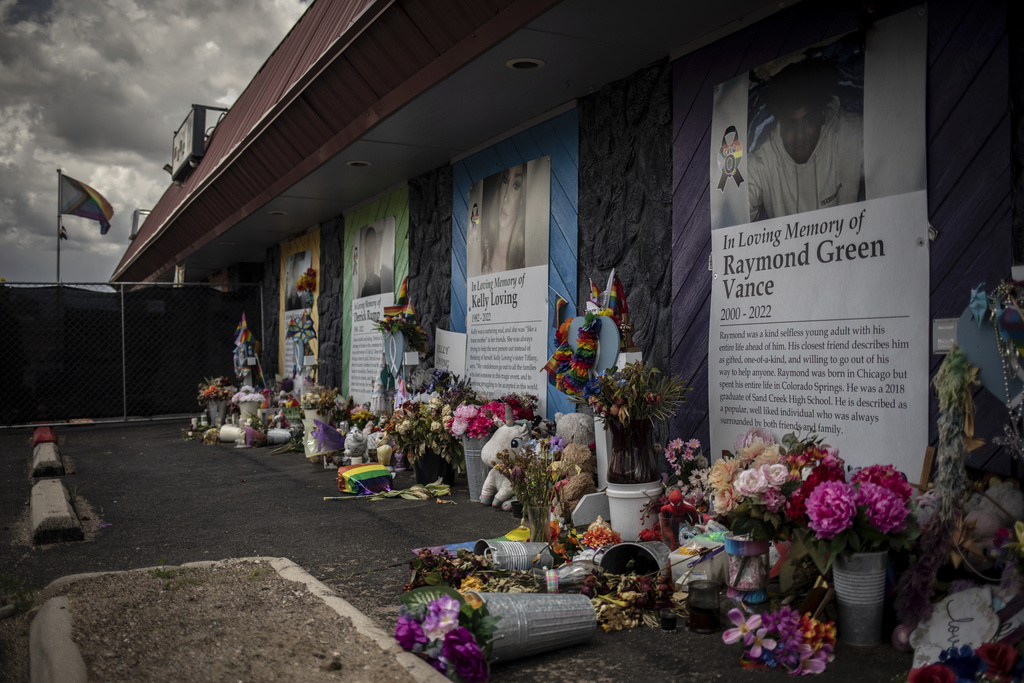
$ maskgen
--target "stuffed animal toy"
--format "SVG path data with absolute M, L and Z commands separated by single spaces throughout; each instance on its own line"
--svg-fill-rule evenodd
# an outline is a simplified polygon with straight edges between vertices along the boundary
M 566 444 L 577 444 L 588 446 L 595 441 L 595 432 L 593 416 L 583 413 L 556 413 L 555 419 L 556 427 L 555 434 L 565 440 Z
M 367 436 L 361 429 L 353 427 L 350 431 L 345 440 L 344 457 L 346 461 L 345 464 L 350 464 L 353 458 L 361 458 L 365 463 L 369 446 Z
M 594 477 L 595 460 L 588 446 L 570 442 L 563 450 L 561 454 L 561 460 L 552 463 L 552 468 L 556 476 L 561 480 L 556 485 L 560 494 L 556 498 L 556 507 L 555 512 L 567 522 L 571 523 L 571 515 L 576 506 L 584 496 L 596 492 Z
M 497 461 L 497 455 L 505 449 L 516 451 L 530 438 L 530 424 L 526 421 L 512 422 L 511 417 L 507 415 L 505 424 L 501 425 L 481 449 L 481 462 L 490 469 L 481 488 L 480 503 L 507 511 L 512 510 L 513 489 L 510 481 L 493 467 Z

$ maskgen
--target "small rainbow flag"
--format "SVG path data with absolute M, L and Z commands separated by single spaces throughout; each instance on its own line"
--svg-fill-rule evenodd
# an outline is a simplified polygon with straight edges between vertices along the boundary
M 559 295 L 554 307 L 554 314 L 552 323 L 552 327 L 557 330 L 565 320 L 567 312 L 568 302 Z
M 400 286 L 394 301 L 395 306 L 405 305 L 408 301 L 408 275 L 403 280 Z
M 592 279 L 590 281 L 591 295 L 591 299 L 596 305 L 601 306 L 601 302 L 602 292 L 594 283 Z
M 60 201 L 60 214 L 75 215 L 100 222 L 101 234 L 105 235 L 109 231 L 110 225 L 109 219 L 114 215 L 114 210 L 106 199 L 98 192 L 86 184 L 61 174 Z

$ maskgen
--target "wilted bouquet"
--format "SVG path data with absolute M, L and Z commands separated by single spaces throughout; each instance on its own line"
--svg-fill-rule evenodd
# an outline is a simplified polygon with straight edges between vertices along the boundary
M 516 497 L 525 508 L 534 507 L 549 509 L 556 492 L 557 479 L 553 472 L 554 455 L 548 441 L 529 441 L 515 451 L 506 449 L 498 453 L 495 469 L 509 479 Z
M 395 637 L 402 648 L 419 656 L 451 680 L 469 683 L 476 683 L 488 680 L 490 671 L 487 659 L 491 649 L 491 642 L 499 617 L 489 616 L 485 603 L 476 594 L 468 593 L 465 597 L 449 587 L 430 586 L 416 589 L 402 595 Z
M 434 397 L 427 403 L 411 401 L 402 404 L 385 424 L 383 429 L 394 441 L 397 449 L 405 453 L 410 463 L 414 463 L 429 450 L 440 455 L 458 470 L 464 470 L 464 459 L 461 442 L 443 426 L 454 416 L 451 407 L 443 403 L 440 398 Z
M 329 388 L 317 385 L 308 392 L 304 394 L 301 399 L 301 405 L 304 410 L 315 410 L 321 414 L 326 416 L 330 416 L 336 407 L 335 400 L 338 396 L 338 390 L 334 388 Z
M 659 421 L 671 418 L 685 401 L 685 393 L 688 389 L 679 378 L 663 376 L 658 368 L 639 362 L 627 364 L 621 370 L 615 367 L 592 379 L 585 385 L 583 399 L 569 397 L 575 402 L 588 404 L 593 408 L 595 416 L 625 428 L 633 421 L 649 420 Z
M 230 400 L 235 393 L 231 380 L 226 377 L 217 377 L 215 378 L 207 378 L 198 384 L 199 391 L 197 399 L 201 406 L 205 406 L 211 401 L 225 401 Z

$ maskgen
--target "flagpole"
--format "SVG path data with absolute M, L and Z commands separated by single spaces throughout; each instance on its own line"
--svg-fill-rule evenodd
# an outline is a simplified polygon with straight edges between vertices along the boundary
M 58 179 L 58 188 L 57 237 L 57 249 L 56 272 L 56 281 L 60 284 L 60 258 L 61 224 L 62 189 L 61 177 L 62 175 L 62 170 L 59 166 L 57 169 Z

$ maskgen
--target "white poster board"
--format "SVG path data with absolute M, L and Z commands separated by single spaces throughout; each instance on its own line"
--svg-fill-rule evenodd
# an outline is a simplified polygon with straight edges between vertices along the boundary
M 460 377 L 466 376 L 466 358 L 467 338 L 466 334 L 435 328 L 435 346 L 434 365 L 435 369 L 446 370 Z
M 779 438 L 789 432 L 816 432 L 837 448 L 850 466 L 891 463 L 916 481 L 927 445 L 928 373 L 929 257 L 925 159 L 925 75 L 926 27 L 924 9 L 913 9 L 872 25 L 864 42 L 855 34 L 781 58 L 716 87 L 711 157 L 712 287 L 709 345 L 709 396 L 712 454 L 732 449 L 735 438 L 751 426 L 767 427 Z M 828 94 L 805 105 L 809 85 Z
M 476 390 L 495 397 L 511 392 L 537 395 L 540 415 L 546 411 L 546 374 L 540 371 L 547 359 L 547 331 L 548 249 L 550 214 L 550 157 L 541 157 L 476 182 L 470 192 L 467 234 L 467 353 L 466 370 Z
M 353 251 L 353 261 L 351 327 L 351 342 L 349 358 L 349 393 L 357 403 L 368 403 L 371 398 L 374 382 L 378 377 L 383 351 L 383 334 L 374 328 L 374 322 L 383 318 L 384 308 L 394 303 L 394 280 L 393 269 L 395 245 L 395 216 L 390 216 L 374 222 L 356 231 L 356 241 Z

